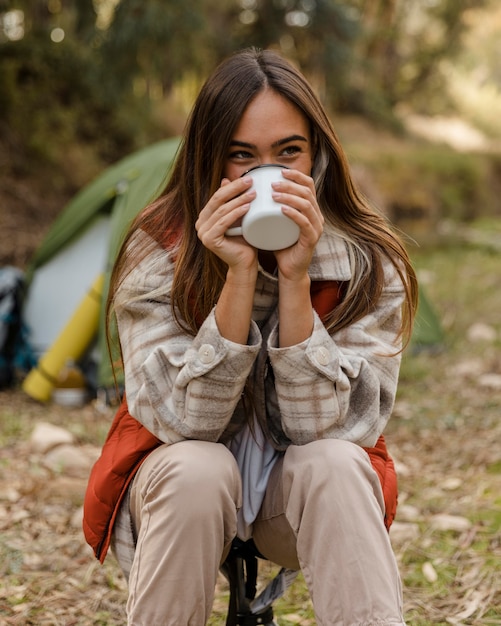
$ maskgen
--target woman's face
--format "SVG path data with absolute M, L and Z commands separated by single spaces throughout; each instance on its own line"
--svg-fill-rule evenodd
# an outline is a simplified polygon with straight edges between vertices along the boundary
M 304 114 L 291 102 L 271 89 L 267 88 L 259 93 L 249 104 L 243 114 L 231 140 L 224 168 L 224 176 L 233 181 L 249 169 L 259 165 L 275 163 L 296 169 L 307 175 L 311 175 L 313 160 L 309 123 Z

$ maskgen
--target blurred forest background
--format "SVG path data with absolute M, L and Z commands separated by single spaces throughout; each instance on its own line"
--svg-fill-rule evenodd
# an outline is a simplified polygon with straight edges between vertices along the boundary
M 436 223 L 445 219 L 471 220 L 479 216 L 498 214 L 501 191 L 501 5 L 495 0 L 0 0 L 0 262 L 24 266 L 50 223 L 72 195 L 111 163 L 153 141 L 180 133 L 199 86 L 216 64 L 234 50 L 250 45 L 276 48 L 296 63 L 309 78 L 329 110 L 363 187 L 403 229 L 436 232 Z
M 409 626 L 499 626 L 501 622 L 501 282 L 501 1 L 495 0 L 0 0 L 0 266 L 10 264 L 24 269 L 52 223 L 73 195 L 111 164 L 152 142 L 180 134 L 200 85 L 216 64 L 234 50 L 251 45 L 278 49 L 304 70 L 326 105 L 363 191 L 406 233 L 413 263 L 444 328 L 444 344 L 405 353 L 395 409 L 386 431 L 399 476 L 399 511 L 390 535 L 402 575 L 406 620 Z M 100 567 L 85 543 L 81 532 L 82 500 L 91 464 L 98 455 L 114 411 L 96 400 L 73 410 L 53 402 L 41 405 L 16 388 L 0 391 L 0 623 L 12 626 L 123 626 L 127 586 L 113 558 Z M 315 620 L 305 583 L 300 577 L 275 608 L 281 625 L 314 626 Z M 63 429 L 65 445 L 41 446 L 36 433 L 45 422 Z M 219 585 L 210 626 L 224 625 L 228 598 L 224 580 Z

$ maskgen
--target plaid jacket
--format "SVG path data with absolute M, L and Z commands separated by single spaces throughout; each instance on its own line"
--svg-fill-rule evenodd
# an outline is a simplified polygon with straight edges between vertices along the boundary
M 173 443 L 187 438 L 226 442 L 243 425 L 246 416 L 241 398 L 245 385 L 252 395 L 254 408 L 270 440 L 278 450 L 324 438 L 338 438 L 350 441 L 366 448 L 383 486 L 386 505 L 386 526 L 390 525 L 396 510 L 397 488 L 394 468 L 381 435 L 391 413 L 397 386 L 400 356 L 387 356 L 397 352 L 404 288 L 390 261 L 384 261 L 385 285 L 377 308 L 348 328 L 329 334 L 320 319 L 339 302 L 339 285 L 349 280 L 351 273 L 348 253 L 344 243 L 332 234 L 324 233 L 317 246 L 309 271 L 312 282 L 312 301 L 316 312 L 313 332 L 309 339 L 297 345 L 285 348 L 278 348 L 278 280 L 260 270 L 255 294 L 253 316 L 247 346 L 233 343 L 220 336 L 213 311 L 203 323 L 196 337 L 184 333 L 172 317 L 169 295 L 174 266 L 171 253 L 159 244 L 127 277 L 122 285 L 117 305 L 117 318 L 124 360 L 127 399 L 118 411 L 101 456 L 92 470 L 84 505 L 84 532 L 97 557 L 104 560 L 121 500 L 135 472 L 148 453 L 162 442 Z M 151 244 L 151 240 L 145 232 L 138 232 L 138 243 Z

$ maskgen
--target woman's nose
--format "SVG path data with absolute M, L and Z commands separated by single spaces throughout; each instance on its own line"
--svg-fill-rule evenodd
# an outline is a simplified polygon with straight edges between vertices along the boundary
M 269 165 L 276 164 L 276 159 L 272 156 L 274 155 L 264 155 L 266 156 L 258 157 L 257 159 L 258 165 L 262 166 L 263 165 Z

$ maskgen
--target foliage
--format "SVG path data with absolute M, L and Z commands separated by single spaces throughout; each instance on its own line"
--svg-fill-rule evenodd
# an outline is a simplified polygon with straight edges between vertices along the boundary
M 360 33 L 361 25 L 350 8 L 350 3 L 325 0 L 308 1 L 296 0 L 269 2 L 263 0 L 252 2 L 241 2 L 242 6 L 252 7 L 244 10 L 238 16 L 233 47 L 237 48 L 252 45 L 263 48 L 273 47 L 279 49 L 296 62 L 309 77 L 331 108 L 337 108 L 348 98 L 347 93 L 350 87 L 350 69 L 356 63 L 353 46 Z
M 451 98 L 446 88 L 445 59 L 453 63 L 463 48 L 463 35 L 467 27 L 465 16 L 471 9 L 485 7 L 489 0 L 354 0 L 350 3 L 357 10 L 361 26 L 356 51 L 357 63 L 354 68 L 355 72 L 352 95 L 355 99 L 349 103 L 352 109 L 373 112 L 377 117 L 399 104 L 406 103 L 430 112 L 430 107 L 440 110 L 451 107 Z
M 297 63 L 310 78 L 331 109 L 344 109 L 387 120 L 396 104 L 412 102 L 422 107 L 427 103 L 442 108 L 449 98 L 443 87 L 443 60 L 454 60 L 462 49 L 462 36 L 468 23 L 464 17 L 471 8 L 485 6 L 491 0 L 369 0 L 203 0 L 116 0 L 112 2 L 79 0 L 38 0 L 32 3 L 21 0 L 4 0 L 0 5 L 1 17 L 16 8 L 24 11 L 24 43 L 34 42 L 38 50 L 64 46 L 51 42 L 55 28 L 61 28 L 66 41 L 74 42 L 73 57 L 79 56 L 82 67 L 73 77 L 73 84 L 80 79 L 86 85 L 90 74 L 100 81 L 91 86 L 101 93 L 112 106 L 138 95 L 150 100 L 166 96 L 188 76 L 196 76 L 200 80 L 224 57 L 234 50 L 250 45 L 278 48 Z M 102 14 L 104 5 L 116 7 L 104 24 Z M 16 39 L 11 54 L 23 55 L 22 42 Z M 144 101 L 141 106 L 145 117 L 150 115 Z
M 176 80 L 180 80 L 188 67 L 199 68 L 201 61 L 199 57 L 207 48 L 203 45 L 205 26 L 201 12 L 197 8 L 196 0 L 188 0 L 165 3 L 160 0 L 151 0 L 147 3 L 140 0 L 123 0 L 117 6 L 112 23 L 105 34 L 100 56 L 106 60 L 109 76 L 118 89 L 122 83 L 122 88 L 128 84 L 132 87 L 134 78 L 141 77 L 147 82 L 158 81 L 167 92 Z
M 331 108 L 361 113 L 388 124 L 393 108 L 404 101 L 422 107 L 427 103 L 440 110 L 452 102 L 443 87 L 444 60 L 453 61 L 462 49 L 462 36 L 466 28 L 465 13 L 472 8 L 484 6 L 488 0 L 443 0 L 439 2 L 407 0 L 276 0 L 272 2 L 261 0 L 228 0 L 215 6 L 212 0 L 163 3 L 159 0 L 121 0 L 105 35 L 103 49 L 120 75 L 129 81 L 140 75 L 149 83 L 158 81 L 167 92 L 188 71 L 202 77 L 229 52 L 249 45 L 278 48 L 297 63 L 310 78 Z
M 47 46 L 43 38 L 35 34 L 28 39 L 17 42 L 10 42 L 2 46 L 2 71 L 3 79 L 0 85 L 0 99 L 4 121 L 17 134 L 31 157 L 42 157 L 56 161 L 61 146 L 75 141 L 84 143 L 92 142 L 104 159 L 108 160 L 125 150 L 130 149 L 131 143 L 121 127 L 114 110 L 107 105 L 87 68 L 89 68 L 88 55 L 72 41 L 66 41 L 56 46 Z M 103 133 L 103 127 L 107 128 L 107 133 Z
M 348 142 L 348 147 L 355 167 L 366 168 L 377 183 L 377 193 L 380 197 L 381 207 L 394 223 L 419 241 L 434 239 L 439 235 L 438 226 L 447 220 L 467 223 L 483 217 L 500 215 L 499 205 L 501 160 L 498 156 L 487 154 L 460 153 L 445 145 L 431 145 L 409 140 L 387 144 L 380 142 L 374 151 L 374 143 L 369 140 L 369 145 Z
M 0 158 L 10 175 L 28 179 L 36 170 L 49 173 L 54 187 L 62 190 L 69 180 L 72 191 L 86 183 L 108 164 L 149 142 L 180 132 L 192 101 L 203 79 L 220 60 L 236 49 L 251 45 L 279 49 L 305 72 L 330 112 L 357 113 L 394 129 L 399 129 L 397 112 L 403 105 L 431 112 L 442 111 L 453 104 L 443 75 L 461 58 L 467 71 L 478 55 L 467 54 L 464 34 L 468 26 L 483 16 L 496 0 L 168 0 L 0 0 L 0 109 Z M 374 161 L 385 191 L 400 188 L 405 201 L 409 187 L 419 198 L 411 203 L 418 208 L 424 201 L 430 208 L 469 217 L 480 206 L 491 207 L 491 198 L 470 190 L 491 183 L 492 177 L 458 161 L 451 163 L 449 154 L 441 164 L 438 153 L 422 152 L 431 162 Z M 486 74 L 499 81 L 496 58 L 498 38 L 490 34 Z M 473 100 L 470 109 L 483 124 L 500 125 L 493 108 L 483 116 Z M 17 10 L 23 18 L 17 29 L 7 24 Z M 412 171 L 424 174 L 423 184 L 415 185 Z M 428 185 L 435 185 L 433 203 L 429 203 Z M 402 184 L 391 174 L 402 172 Z M 486 6 L 485 13 L 472 10 Z M 448 180 L 442 188 L 442 173 Z M 497 102 L 495 89 L 491 102 Z

